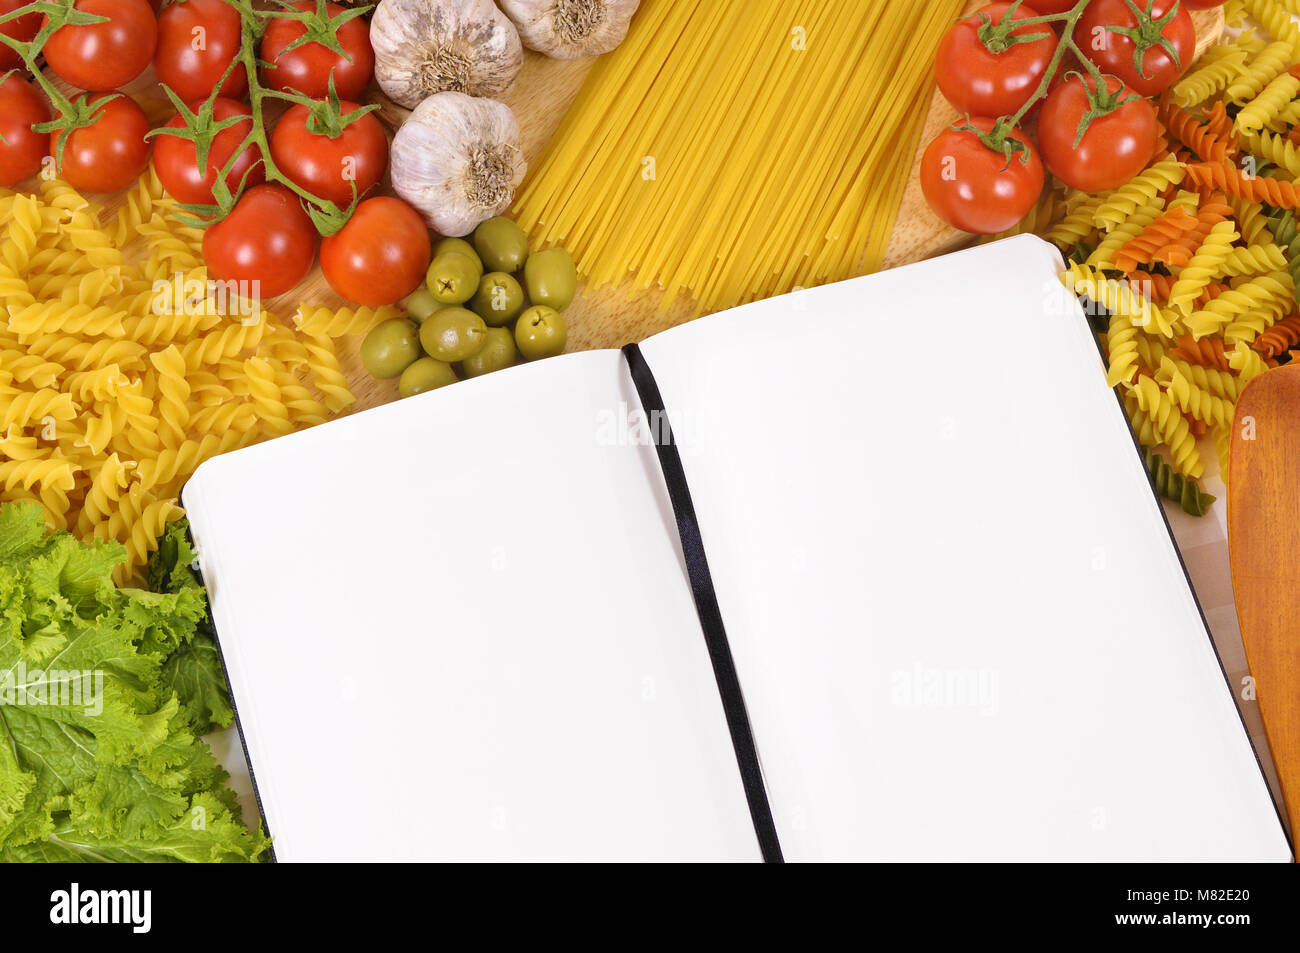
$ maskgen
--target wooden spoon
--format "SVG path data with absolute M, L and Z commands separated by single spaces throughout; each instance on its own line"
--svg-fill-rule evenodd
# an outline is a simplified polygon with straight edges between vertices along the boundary
M 1228 531 L 1233 590 L 1240 626 L 1262 720 L 1280 780 L 1282 794 L 1293 838 L 1300 834 L 1300 368 L 1300 364 L 1273 369 L 1249 382 L 1237 404 L 1232 438 L 1228 503 Z

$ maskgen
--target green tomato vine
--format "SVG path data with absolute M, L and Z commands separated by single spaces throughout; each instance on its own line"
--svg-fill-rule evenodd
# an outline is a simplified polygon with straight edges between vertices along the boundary
M 1074 31 L 1090 0 L 1078 0 L 1070 10 L 1060 13 L 1012 19 L 1025 0 L 1015 0 L 996 23 L 985 13 L 977 13 L 980 20 L 979 38 L 992 53 L 1002 53 L 1019 43 L 1035 42 L 1052 36 L 1051 32 L 1015 33 L 1029 26 L 1059 24 L 1062 29 L 1055 51 L 1037 89 L 1015 114 L 998 118 L 991 132 L 986 133 L 973 127 L 970 122 L 952 128 L 972 131 L 991 150 L 1004 154 L 1008 159 L 1025 148 L 1010 135 L 1034 106 L 1046 98 L 1067 54 L 1072 54 L 1087 72 L 1093 83 L 1083 82 L 1089 107 L 1080 122 L 1075 141 L 1076 148 L 1093 121 L 1114 111 L 1129 102 L 1143 98 L 1137 94 L 1123 95 L 1122 90 L 1112 93 L 1108 85 L 1108 76 L 1080 50 L 1074 39 Z M 1163 33 L 1164 28 L 1178 13 L 1180 4 L 1177 0 L 1162 17 L 1154 16 L 1154 0 L 1147 0 L 1145 9 L 1135 5 L 1134 0 L 1125 0 L 1137 23 L 1135 29 L 1109 25 L 1106 30 L 1133 39 L 1135 66 L 1139 75 L 1145 76 L 1144 59 L 1152 48 L 1162 48 L 1181 67 L 1177 51 Z M 1084 81 L 1084 75 L 1076 70 L 1066 74 Z

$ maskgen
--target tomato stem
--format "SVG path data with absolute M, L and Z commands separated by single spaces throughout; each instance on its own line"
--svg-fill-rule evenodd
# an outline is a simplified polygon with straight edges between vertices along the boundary
M 272 19 L 296 19 L 306 24 L 309 35 L 316 36 L 320 30 L 320 23 L 333 23 L 335 28 L 372 8 L 368 7 L 352 8 L 330 22 L 325 6 L 326 0 L 316 0 L 315 11 L 296 11 L 286 0 L 280 0 L 283 10 L 261 11 L 254 9 L 251 0 L 224 0 L 241 15 L 241 41 L 239 53 L 227 69 L 226 77 L 242 64 L 248 76 L 249 96 L 252 115 L 250 130 L 221 169 L 213 188 L 216 206 L 211 208 L 213 216 L 206 224 L 212 224 L 230 213 L 243 191 L 243 182 L 233 195 L 225 182 L 243 151 L 254 146 L 261 155 L 267 182 L 279 184 L 289 189 L 298 196 L 319 232 L 326 236 L 334 234 L 346 223 L 357 203 L 357 196 L 346 210 L 331 201 L 320 197 L 294 182 L 280 170 L 273 159 L 265 126 L 263 105 L 267 99 L 308 102 L 304 97 L 271 89 L 261 85 L 257 49 L 260 38 Z M 342 116 L 331 75 L 329 101 L 311 115 L 324 117 L 316 121 L 341 132 L 343 127 L 372 110 L 364 107 Z M 327 47 L 342 52 L 335 35 L 332 43 L 322 43 Z M 210 98 L 217 96 L 225 81 L 224 75 Z
M 986 14 L 977 14 L 981 22 L 979 36 L 993 53 L 1002 53 L 1016 42 L 1024 42 L 1042 38 L 1042 34 L 1012 36 L 1011 30 L 1039 24 L 1060 24 L 1061 36 L 1037 89 L 1013 115 L 1000 117 L 991 133 L 983 133 L 967 125 L 952 128 L 973 130 L 987 147 L 1008 157 L 1019 150 L 1007 143 L 1016 141 L 1008 136 L 1032 109 L 1047 96 L 1067 54 L 1073 54 L 1094 81 L 1094 91 L 1089 93 L 1090 109 L 1080 122 L 1076 142 L 1082 139 L 1093 119 L 1104 116 L 1129 100 L 1109 93 L 1107 77 L 1079 48 L 1074 39 L 1074 30 L 1091 0 L 1078 0 L 1069 11 L 1011 20 L 1023 0 L 1017 0 L 1004 13 L 999 23 L 994 25 Z M 1157 21 L 1159 31 L 1168 21 L 1172 14 Z M 1154 0 L 1148 0 L 1148 12 L 1153 8 Z

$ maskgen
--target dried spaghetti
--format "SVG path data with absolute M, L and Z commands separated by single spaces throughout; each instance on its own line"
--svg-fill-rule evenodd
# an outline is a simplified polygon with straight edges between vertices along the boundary
M 564 243 L 593 285 L 620 284 L 634 275 L 634 289 L 664 288 L 663 308 L 680 294 L 689 294 L 702 312 L 878 269 L 932 92 L 930 65 L 941 36 L 962 7 L 960 0 L 911 4 L 814 0 L 792 9 L 784 0 L 645 0 L 622 48 L 600 60 L 517 198 L 516 219 L 540 243 Z

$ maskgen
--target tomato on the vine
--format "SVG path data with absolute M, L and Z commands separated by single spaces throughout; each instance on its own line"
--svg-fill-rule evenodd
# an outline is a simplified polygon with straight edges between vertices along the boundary
M 242 23 L 240 13 L 223 0 L 186 0 L 168 5 L 158 18 L 158 39 L 154 62 L 157 79 L 168 86 L 185 102 L 208 97 L 241 51 Z M 244 98 L 248 89 L 246 69 L 239 64 L 221 85 L 220 96 L 235 99 Z
M 280 184 L 262 184 L 247 190 L 226 218 L 206 230 L 203 239 L 203 253 L 209 276 L 221 281 L 258 282 L 245 296 L 251 298 L 271 298 L 288 291 L 306 277 L 315 259 L 318 241 L 317 231 L 297 195 Z
M 49 153 L 57 159 L 60 141 L 67 138 L 62 153 L 60 173 L 67 182 L 79 190 L 94 193 L 106 193 L 118 191 L 134 183 L 148 166 L 151 147 L 145 137 L 150 129 L 150 124 L 142 109 L 130 98 L 122 94 L 98 93 L 93 95 L 82 94 L 75 102 L 87 101 L 92 105 L 103 103 L 94 111 L 92 124 L 68 133 L 60 129 L 51 139 Z
M 22 42 L 30 42 L 39 31 L 42 21 L 42 13 L 34 12 L 19 17 L 0 26 L 0 33 Z M 0 42 L 0 72 L 23 67 L 25 63 L 15 50 Z M 0 16 L 9 14 L 28 4 L 29 0 L 0 0 Z
M 1182 0 L 1183 6 L 1190 10 L 1206 10 L 1215 8 L 1225 4 L 1228 0 Z
M 260 42 L 259 58 L 270 66 L 263 71 L 266 85 L 278 91 L 297 91 L 311 98 L 324 99 L 328 93 L 329 79 L 332 72 L 337 93 L 340 98 L 356 100 L 362 96 L 373 74 L 374 55 L 366 22 L 357 16 L 337 27 L 337 41 L 347 55 L 342 57 L 320 43 L 308 42 L 292 50 L 285 49 L 309 31 L 301 21 L 281 17 L 273 19 Z M 348 9 L 343 6 L 331 2 L 324 5 L 329 20 L 335 20 Z M 292 6 L 299 12 L 314 13 L 318 5 L 312 0 L 301 0 Z
M 333 202 L 341 208 L 347 208 L 353 202 L 353 185 L 357 196 L 363 196 L 381 180 L 387 167 L 388 141 L 382 126 L 371 112 L 349 122 L 333 139 L 325 133 L 314 133 L 307 127 L 313 111 L 301 104 L 294 104 L 280 119 L 272 132 L 269 144 L 273 161 L 280 171 L 297 185 L 320 198 Z M 342 101 L 341 112 L 344 117 L 361 108 L 357 103 Z
M 1057 48 L 1057 36 L 1044 24 L 1010 28 L 1006 37 L 998 37 L 998 29 L 1013 4 L 996 1 L 952 26 L 942 39 L 935 62 L 935 73 L 938 86 L 950 103 L 962 114 L 995 117 L 1016 113 L 1038 89 Z M 1021 5 L 1012 16 L 1011 22 L 1040 15 L 1034 9 Z
M 117 89 L 139 76 L 152 62 L 157 40 L 157 21 L 148 0 L 75 0 L 75 10 L 92 15 L 106 17 L 107 21 L 81 25 L 64 25 L 50 36 L 43 48 L 46 61 L 56 74 L 70 84 L 84 90 L 103 91 Z
M 49 152 L 49 134 L 33 132 L 33 125 L 48 121 L 52 118 L 49 106 L 43 94 L 18 73 L 11 73 L 0 78 L 0 186 L 12 186 L 34 175 L 40 170 L 42 161 Z
M 196 144 L 188 139 L 165 134 L 155 136 L 154 165 L 160 180 L 169 194 L 186 204 L 214 204 L 213 187 L 219 174 L 251 129 L 251 110 L 246 104 L 219 96 L 213 102 L 213 119 L 219 122 L 235 116 L 250 116 L 248 121 L 236 123 L 218 132 L 211 143 L 205 169 L 198 170 Z M 252 186 L 265 181 L 265 170 L 257 147 L 249 144 L 240 154 L 227 174 L 225 181 L 232 194 L 237 193 L 242 183 Z M 167 128 L 186 128 L 184 116 L 177 115 L 166 124 Z M 204 102 L 191 102 L 187 107 L 197 114 Z M 186 6 L 196 0 L 186 0 Z
M 379 196 L 360 203 L 349 220 L 339 232 L 321 240 L 321 265 L 324 276 L 333 289 L 351 302 L 372 307 L 393 304 L 415 291 L 424 280 L 430 259 L 431 249 L 428 228 L 420 214 L 404 201 L 393 197 Z
M 1068 186 L 1092 193 L 1115 188 L 1137 175 L 1146 167 L 1155 149 L 1158 133 L 1157 121 L 1152 105 L 1114 77 L 1106 77 L 1105 106 L 1124 101 L 1105 115 L 1092 118 L 1081 138 L 1079 134 L 1082 119 L 1094 108 L 1090 98 L 1096 98 L 1096 84 L 1092 78 L 1073 73 L 1051 92 L 1042 105 L 1038 123 L 1038 137 L 1043 159 L 1048 169 Z
M 1016 141 L 1022 148 L 1009 154 L 990 149 L 972 129 L 947 129 L 932 142 L 923 155 L 920 172 L 923 192 L 932 209 L 949 224 L 964 231 L 983 234 L 994 234 L 1010 228 L 1026 216 L 1041 195 L 1045 179 L 1042 163 L 1034 146 L 1020 130 L 1011 130 L 1006 137 Z M 996 120 L 975 117 L 969 123 L 984 133 L 992 132 Z
M 1084 55 L 1105 73 L 1115 76 L 1144 97 L 1158 95 L 1174 83 L 1191 65 L 1196 53 L 1196 31 L 1187 8 L 1187 0 L 1092 0 L 1075 27 L 1074 41 Z M 1143 50 L 1140 72 L 1136 60 L 1139 44 Z M 1133 6 L 1143 11 L 1141 19 L 1133 13 Z M 1170 19 L 1161 26 L 1160 21 L 1171 14 Z M 1169 47 L 1177 56 L 1170 56 Z

